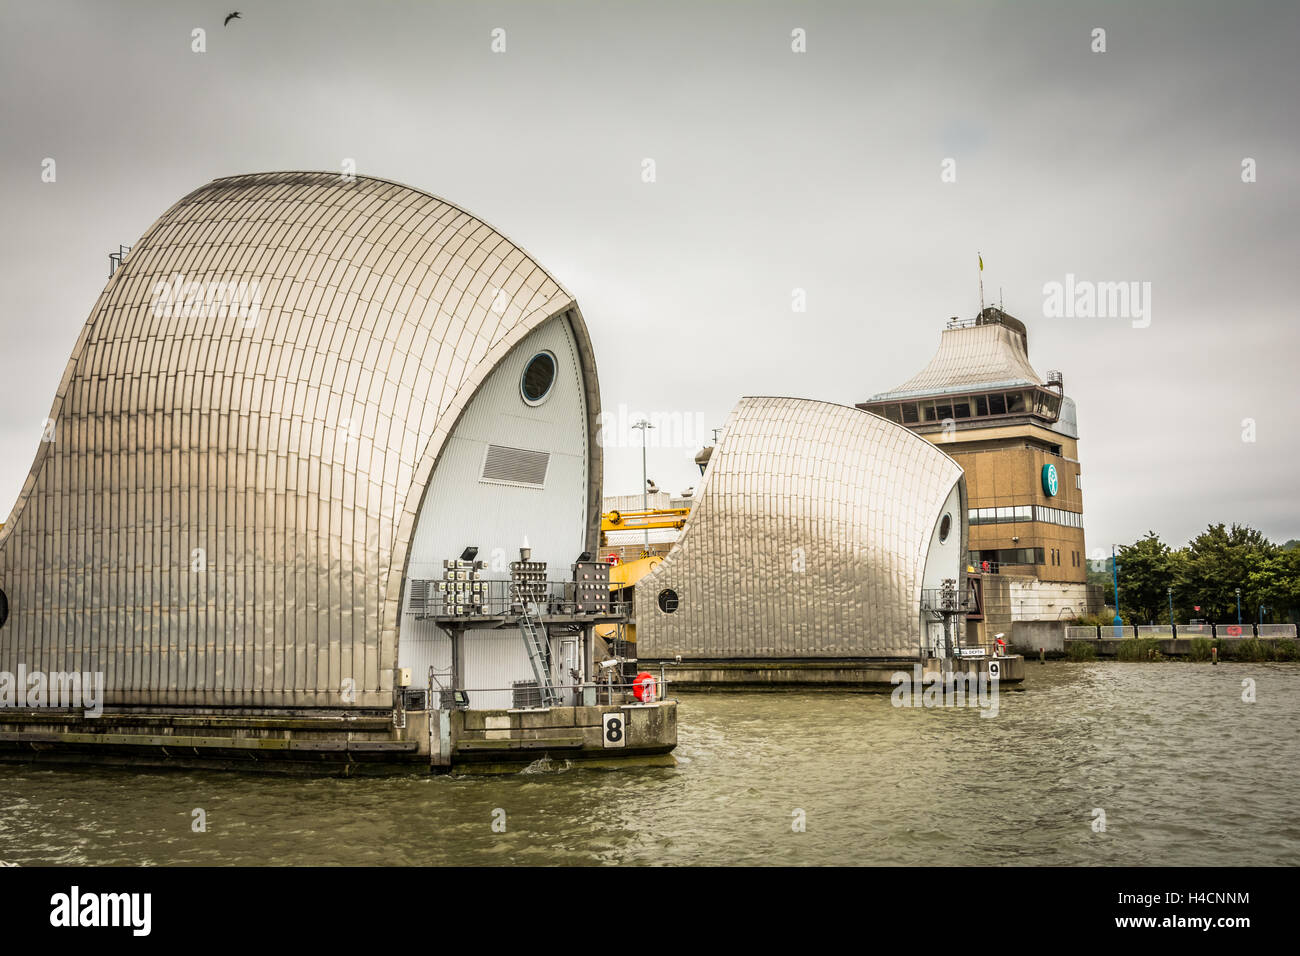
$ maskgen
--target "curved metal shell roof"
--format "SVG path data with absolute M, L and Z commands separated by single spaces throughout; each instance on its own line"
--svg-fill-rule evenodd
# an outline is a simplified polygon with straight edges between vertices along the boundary
M 954 392 L 987 387 L 1009 387 L 1040 384 L 1043 380 L 1029 363 L 1024 334 L 998 322 L 944 330 L 938 350 L 927 366 L 910 379 L 890 391 L 874 396 L 872 401 Z
M 746 397 L 734 408 L 711 459 L 694 507 L 675 547 L 636 587 L 637 653 L 646 658 L 681 656 L 695 658 L 884 657 L 916 655 L 921 644 L 920 593 L 931 536 L 953 489 L 958 487 L 962 561 L 966 555 L 964 472 L 950 457 L 903 426 L 855 408 L 796 398 Z M 681 604 L 675 613 L 663 613 L 656 600 L 663 589 L 674 589 Z
M 531 330 L 554 315 L 567 317 L 580 347 L 589 414 L 590 538 L 593 546 L 599 518 L 600 449 L 594 439 L 599 394 L 589 339 L 574 298 L 525 252 L 481 220 L 444 200 L 390 181 L 291 171 L 217 179 L 184 197 L 151 226 L 110 280 L 77 341 L 49 415 L 53 423 L 0 539 L 0 585 L 8 594 L 12 617 L 0 633 L 0 668 L 105 670 L 108 702 L 320 706 L 391 706 L 398 603 L 409 541 L 423 494 L 448 433 L 487 374 Z M 262 300 L 253 319 L 177 305 L 159 307 L 161 291 L 177 277 L 182 282 L 253 284 Z M 355 696 L 340 693 L 350 679 Z

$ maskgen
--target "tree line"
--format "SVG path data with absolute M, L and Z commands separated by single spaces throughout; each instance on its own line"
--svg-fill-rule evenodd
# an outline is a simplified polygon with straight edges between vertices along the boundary
M 1186 623 L 1199 618 L 1214 623 L 1235 623 L 1238 619 L 1238 590 L 1242 622 L 1293 623 L 1300 615 L 1300 541 L 1293 539 L 1281 544 L 1271 542 L 1258 530 L 1235 524 L 1227 528 L 1223 523 L 1212 525 L 1182 548 L 1173 549 L 1154 532 L 1116 550 L 1115 562 L 1118 566 L 1119 604 L 1115 602 L 1111 557 L 1089 569 L 1089 583 L 1104 586 L 1106 605 L 1119 608 L 1125 623 L 1170 623 L 1170 587 L 1175 622 Z

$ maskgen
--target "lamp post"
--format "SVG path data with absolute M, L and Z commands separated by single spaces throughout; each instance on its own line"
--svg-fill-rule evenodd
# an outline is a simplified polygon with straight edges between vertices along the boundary
M 1242 623 L 1241 598 L 1241 592 L 1240 588 L 1236 588 L 1235 591 L 1237 607 L 1237 623 L 1239 627 Z
M 1174 624 L 1174 616 L 1172 600 L 1172 588 L 1171 586 L 1167 588 L 1167 592 L 1169 605 L 1169 617 L 1171 628 L 1171 634 Z
M 1114 544 L 1112 546 L 1112 564 L 1113 586 L 1113 593 L 1115 601 L 1115 616 L 1113 622 L 1115 629 L 1115 636 L 1120 637 L 1120 628 L 1122 621 L 1120 614 L 1120 609 L 1118 591 L 1118 576 L 1117 578 L 1118 567 L 1116 559 L 1116 548 Z
M 655 427 L 643 418 L 632 424 L 632 428 L 641 430 L 643 438 L 643 511 L 648 511 L 648 487 L 646 458 L 647 438 L 647 430 Z M 644 530 L 644 549 L 648 554 L 648 521 Z

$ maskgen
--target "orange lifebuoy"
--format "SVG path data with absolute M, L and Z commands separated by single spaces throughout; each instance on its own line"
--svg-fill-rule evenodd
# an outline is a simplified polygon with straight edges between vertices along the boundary
M 637 700 L 646 703 L 651 703 L 657 700 L 658 687 L 656 678 L 648 672 L 640 672 L 633 681 L 633 693 Z

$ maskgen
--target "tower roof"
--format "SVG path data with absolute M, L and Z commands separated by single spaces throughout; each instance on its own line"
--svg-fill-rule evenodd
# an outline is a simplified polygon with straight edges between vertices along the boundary
M 1043 380 L 1029 362 L 1027 351 L 1027 333 L 1022 323 L 998 309 L 989 307 L 972 320 L 961 322 L 953 320 L 943 332 L 938 350 L 924 369 L 890 391 L 873 396 L 872 401 L 961 392 L 978 389 L 1042 384 Z

